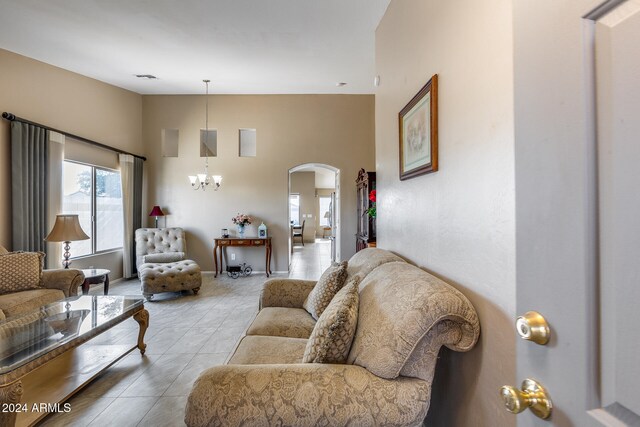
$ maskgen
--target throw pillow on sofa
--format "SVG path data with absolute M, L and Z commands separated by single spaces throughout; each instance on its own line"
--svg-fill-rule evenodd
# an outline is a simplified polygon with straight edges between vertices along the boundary
M 359 292 L 360 277 L 356 276 L 345 285 L 335 296 L 319 318 L 307 342 L 303 359 L 303 363 L 345 363 L 347 359 L 356 330 L 358 316 Z
M 39 288 L 41 282 L 43 266 L 43 262 L 45 254 L 41 252 L 12 252 L 0 255 L 0 294 L 4 294 L 35 289 Z
M 306 299 L 303 304 L 303 308 L 312 315 L 315 320 L 319 318 L 323 312 L 337 293 L 344 285 L 347 275 L 347 260 L 340 263 L 334 263 L 324 271 L 320 278 Z

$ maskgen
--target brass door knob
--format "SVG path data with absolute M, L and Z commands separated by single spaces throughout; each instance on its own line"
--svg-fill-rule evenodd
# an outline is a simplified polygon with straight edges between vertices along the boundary
M 500 388 L 500 394 L 507 410 L 512 413 L 517 414 L 522 412 L 528 408 L 538 417 L 544 419 L 548 418 L 551 414 L 552 408 L 552 403 L 544 387 L 532 379 L 525 379 L 522 384 L 521 390 L 511 386 L 504 386 Z
M 521 316 L 516 319 L 516 329 L 521 338 L 528 340 L 541 345 L 544 345 L 548 343 L 550 336 L 550 328 L 545 318 L 539 313 L 534 311 L 530 311 Z

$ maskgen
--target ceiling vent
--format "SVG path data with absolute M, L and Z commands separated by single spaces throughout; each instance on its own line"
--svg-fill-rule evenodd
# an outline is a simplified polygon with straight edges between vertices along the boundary
M 153 75 L 149 74 L 136 74 L 135 76 L 139 78 L 145 78 L 150 80 L 157 79 L 157 77 Z

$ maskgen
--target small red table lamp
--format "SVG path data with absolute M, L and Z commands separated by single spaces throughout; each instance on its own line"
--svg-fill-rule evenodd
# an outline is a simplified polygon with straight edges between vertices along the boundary
M 155 216 L 155 228 L 158 228 L 158 217 L 163 216 L 165 215 L 159 206 L 154 206 L 152 210 L 149 215 L 150 216 Z

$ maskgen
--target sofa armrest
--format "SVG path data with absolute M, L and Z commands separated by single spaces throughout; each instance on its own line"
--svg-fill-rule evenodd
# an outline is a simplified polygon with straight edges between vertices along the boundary
M 185 422 L 189 427 L 204 426 L 234 426 L 243 425 L 260 426 L 283 425 L 307 426 L 328 425 L 380 425 L 395 426 L 420 425 L 427 413 L 431 388 L 429 383 L 420 379 L 404 377 L 388 380 L 377 377 L 362 367 L 350 365 L 312 364 L 293 364 L 289 365 L 230 365 L 214 367 L 203 372 L 196 381 L 188 398 L 185 415 Z
M 260 301 L 259 308 L 270 307 L 279 307 L 302 308 L 305 300 L 317 282 L 309 280 L 290 279 L 282 278 L 275 278 L 266 281 L 263 286 L 260 297 Z
M 81 270 L 73 269 L 53 269 L 51 270 L 43 270 L 41 282 L 42 287 L 50 289 L 58 289 L 64 291 L 65 297 L 76 296 L 78 293 L 78 288 L 83 282 L 85 277 Z

